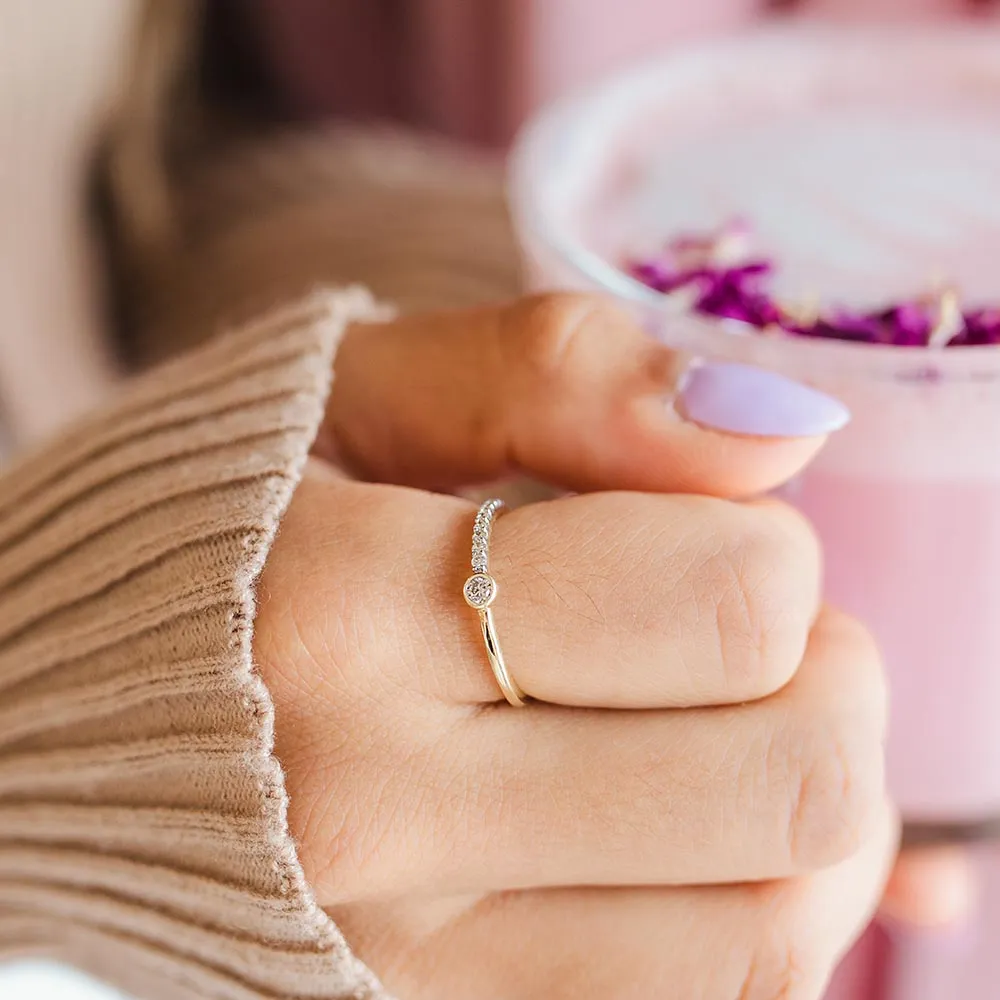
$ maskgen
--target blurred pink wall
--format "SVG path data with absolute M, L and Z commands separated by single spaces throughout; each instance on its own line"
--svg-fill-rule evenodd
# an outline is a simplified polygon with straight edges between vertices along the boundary
M 291 110 L 297 114 L 391 118 L 430 128 L 458 137 L 496 145 L 506 141 L 526 115 L 540 103 L 629 63 L 685 40 L 738 29 L 778 10 L 789 16 L 893 21 L 995 8 L 995 0 L 334 0 L 262 0 L 253 6 L 233 5 L 240 17 L 257 17 L 254 33 L 260 57 L 288 96 Z
M 266 64 L 285 89 L 295 113 L 397 118 L 463 138 L 494 144 L 506 142 L 525 115 L 542 101 L 677 41 L 747 24 L 767 0 L 430 0 L 263 0 L 255 8 L 257 45 Z
M 540 104 L 639 58 L 652 55 L 674 42 L 746 24 L 760 12 L 761 0 L 702 0 L 671 3 L 663 0 L 485 0 L 474 7 L 465 0 L 412 0 L 427 30 L 421 41 L 434 43 L 418 49 L 424 80 L 452 73 L 447 85 L 426 93 L 422 106 L 427 122 L 451 134 L 495 141 L 507 140 L 524 117 Z

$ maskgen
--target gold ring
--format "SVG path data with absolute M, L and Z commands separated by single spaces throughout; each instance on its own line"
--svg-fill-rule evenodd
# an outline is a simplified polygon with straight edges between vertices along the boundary
M 472 556 L 472 574 L 464 584 L 463 593 L 466 603 L 478 613 L 488 659 L 496 681 L 507 702 L 514 707 L 524 707 L 527 697 L 507 669 L 499 641 L 491 608 L 498 594 L 498 582 L 489 574 L 489 546 L 493 524 L 504 508 L 503 500 L 490 499 L 481 506 L 477 515 L 473 533 Z

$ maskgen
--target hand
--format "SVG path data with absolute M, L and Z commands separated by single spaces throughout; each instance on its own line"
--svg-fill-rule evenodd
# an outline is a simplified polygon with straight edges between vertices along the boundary
M 756 495 L 793 475 L 823 443 L 821 437 L 769 438 L 720 434 L 681 420 L 664 400 L 676 375 L 674 357 L 602 304 L 560 296 L 471 314 L 357 329 L 343 343 L 323 441 L 371 480 L 442 488 L 522 470 L 587 494 L 522 508 L 499 518 L 492 542 L 493 569 L 503 589 L 495 611 L 509 666 L 535 703 L 520 711 L 500 702 L 474 617 L 461 600 L 475 507 L 462 500 L 411 488 L 346 481 L 320 459 L 312 463 L 283 524 L 261 581 L 255 655 L 276 703 L 278 752 L 286 769 L 292 824 L 308 878 L 359 954 L 402 998 L 515 998 L 819 998 L 830 969 L 877 906 L 895 849 L 897 825 L 882 788 L 885 693 L 876 649 L 862 626 L 819 602 L 820 556 L 810 528 L 795 512 L 777 502 L 715 499 Z

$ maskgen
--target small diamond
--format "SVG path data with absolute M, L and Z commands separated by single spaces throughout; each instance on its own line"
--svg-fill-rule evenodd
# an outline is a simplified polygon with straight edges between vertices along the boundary
M 463 589 L 464 597 L 469 606 L 477 610 L 482 610 L 488 607 L 496 597 L 497 587 L 493 578 L 484 573 L 476 573 L 467 580 Z

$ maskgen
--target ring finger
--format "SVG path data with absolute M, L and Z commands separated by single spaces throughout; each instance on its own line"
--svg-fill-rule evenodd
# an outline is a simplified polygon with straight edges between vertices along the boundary
M 383 734 L 380 745 L 351 766 L 372 771 L 371 800 L 363 804 L 364 828 L 346 835 L 343 826 L 309 839 L 328 865 L 308 863 L 322 889 L 349 898 L 407 891 L 458 893 L 546 886 L 690 884 L 781 878 L 848 858 L 869 835 L 884 799 L 881 757 L 885 704 L 878 657 L 866 633 L 848 617 L 825 611 L 814 629 L 803 665 L 787 688 L 770 698 L 748 706 L 649 712 L 607 712 L 542 706 L 459 716 L 443 709 L 427 719 L 421 739 L 410 729 Z M 337 842 L 352 844 L 351 865 L 338 865 Z
M 732 704 L 763 697 L 781 688 L 798 668 L 819 603 L 820 557 L 815 537 L 805 521 L 788 507 L 772 502 L 737 504 L 703 497 L 600 493 L 537 504 L 499 517 L 491 541 L 491 569 L 501 588 L 494 610 L 506 662 L 521 688 L 540 701 L 569 706 L 640 709 Z M 337 487 L 336 511 L 351 530 L 331 532 L 326 552 L 323 535 L 303 539 L 332 583 L 318 586 L 351 602 L 339 614 L 360 622 L 355 628 L 373 639 L 371 648 L 345 650 L 336 660 L 380 665 L 399 688 L 450 705 L 478 705 L 501 700 L 474 616 L 460 596 L 468 572 L 473 516 L 467 503 L 397 489 L 351 484 Z M 310 617 L 298 609 L 299 628 L 308 644 L 329 651 L 330 604 L 324 601 Z M 406 628 L 386 634 L 372 610 L 382 617 L 391 609 Z M 339 567 L 371 565 L 377 575 L 364 579 Z M 315 504 L 328 521 L 331 499 L 319 496 Z M 352 594 L 339 583 L 351 578 Z M 387 589 L 386 581 L 407 581 Z

